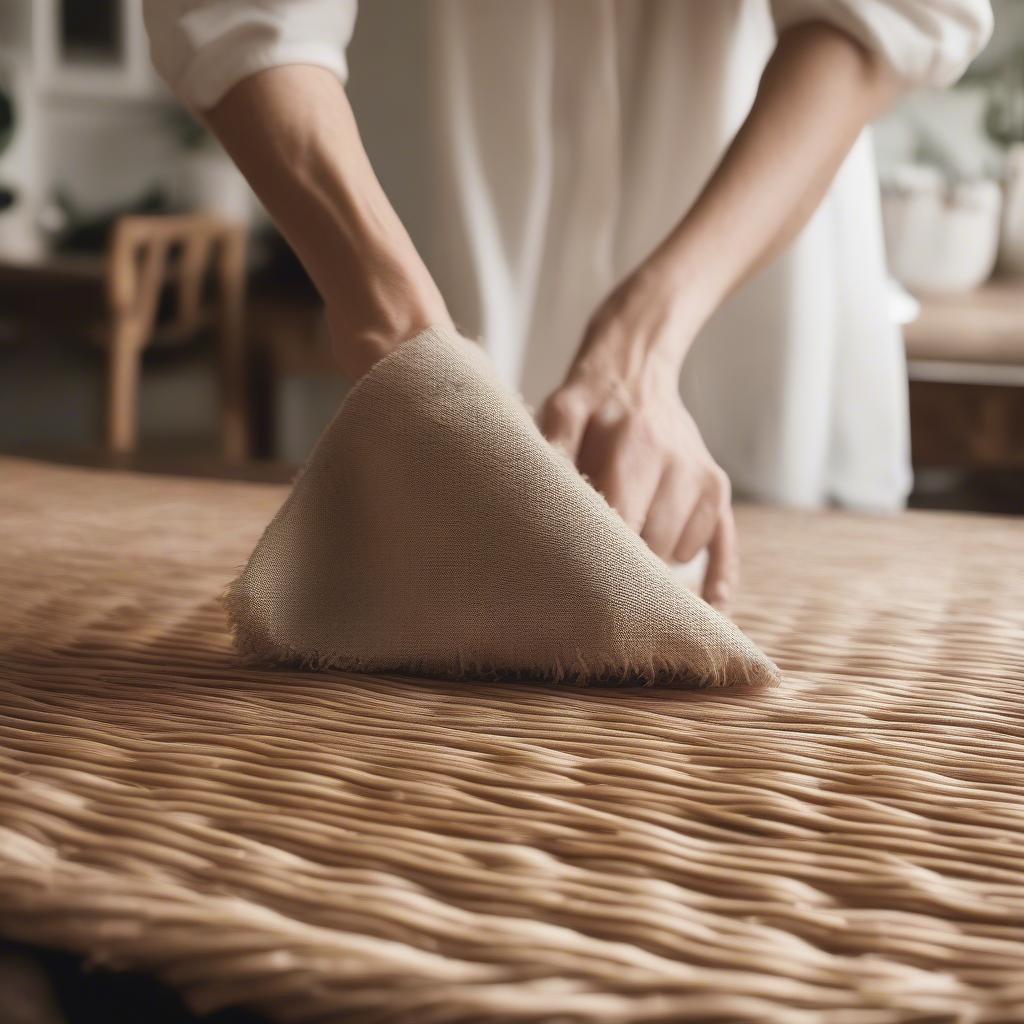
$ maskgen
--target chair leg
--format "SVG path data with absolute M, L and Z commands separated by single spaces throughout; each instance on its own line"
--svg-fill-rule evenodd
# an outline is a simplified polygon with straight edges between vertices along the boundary
M 251 450 L 248 399 L 248 380 L 244 324 L 245 292 L 244 268 L 245 252 L 244 236 L 240 233 L 230 237 L 225 243 L 220 265 L 221 281 L 221 306 L 219 348 L 222 409 L 221 422 L 223 455 L 229 461 L 242 461 L 250 456 Z
M 138 397 L 142 346 L 139 332 L 131 321 L 123 320 L 113 324 L 110 336 L 107 361 L 106 427 L 106 448 L 112 453 L 134 452 L 137 442 L 138 418 Z

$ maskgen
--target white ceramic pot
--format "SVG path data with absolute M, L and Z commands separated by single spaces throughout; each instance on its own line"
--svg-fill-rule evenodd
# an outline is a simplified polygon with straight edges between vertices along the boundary
M 1008 274 L 1024 275 L 1024 144 L 1018 144 L 1010 148 L 1007 158 L 999 256 L 1000 269 Z
M 224 152 L 212 148 L 189 151 L 182 156 L 176 181 L 174 201 L 182 209 L 216 214 L 227 219 L 247 223 L 251 221 L 254 210 L 254 197 L 245 179 Z
M 939 169 L 917 165 L 904 165 L 883 184 L 883 215 L 889 270 L 898 281 L 913 292 L 924 293 L 961 292 L 973 289 L 988 279 L 994 268 L 999 245 L 1002 190 L 995 181 L 983 180 L 949 183 Z

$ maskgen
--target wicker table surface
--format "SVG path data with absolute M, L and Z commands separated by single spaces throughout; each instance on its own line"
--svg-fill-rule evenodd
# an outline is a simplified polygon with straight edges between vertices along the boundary
M 260 670 L 240 665 L 231 651 L 217 597 L 285 493 L 277 486 L 141 476 L 1 459 L 0 480 L 0 935 L 82 952 L 100 962 L 154 971 L 201 1009 L 244 1003 L 282 1021 L 410 1022 L 527 1021 L 682 1021 L 875 1022 L 1024 1020 L 1024 529 L 1016 520 L 923 513 L 885 519 L 741 508 L 745 579 L 735 615 L 787 674 L 782 689 L 756 694 L 586 690 Z

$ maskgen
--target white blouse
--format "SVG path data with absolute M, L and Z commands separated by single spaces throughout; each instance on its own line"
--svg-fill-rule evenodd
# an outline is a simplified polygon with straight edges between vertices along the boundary
M 485 342 L 506 380 L 537 403 L 560 382 L 590 315 L 611 288 L 651 250 L 693 201 L 747 113 L 779 29 L 810 18 L 830 22 L 882 56 L 909 85 L 946 86 L 958 77 L 992 32 L 988 0 L 544 0 L 432 0 L 424 43 L 431 110 L 432 230 L 417 240 L 459 325 Z M 817 212 L 788 250 L 729 299 L 698 338 L 684 365 L 680 389 L 714 456 L 729 473 L 737 494 L 804 506 L 833 501 L 860 507 L 895 508 L 902 504 L 910 485 L 906 371 L 899 331 L 889 317 L 878 199 L 869 138 L 857 143 Z M 346 78 L 345 48 L 355 25 L 356 0 L 145 0 L 154 63 L 184 103 L 201 110 L 215 104 L 234 83 L 258 70 L 293 62 L 320 65 Z M 378 73 L 391 75 L 382 52 Z

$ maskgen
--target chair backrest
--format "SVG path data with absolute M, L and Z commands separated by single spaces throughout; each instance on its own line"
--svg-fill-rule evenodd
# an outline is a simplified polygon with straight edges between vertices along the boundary
M 108 246 L 106 279 L 109 306 L 118 314 L 131 317 L 150 330 L 154 324 L 165 288 L 170 287 L 174 296 L 173 318 L 167 332 L 177 336 L 188 336 L 202 324 L 206 282 L 215 279 L 222 298 L 227 294 L 236 294 L 244 288 L 246 231 L 245 226 L 205 214 L 124 216 L 115 223 Z

